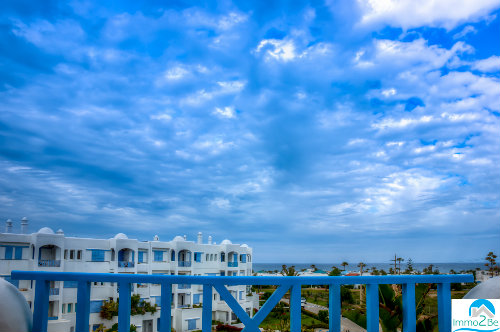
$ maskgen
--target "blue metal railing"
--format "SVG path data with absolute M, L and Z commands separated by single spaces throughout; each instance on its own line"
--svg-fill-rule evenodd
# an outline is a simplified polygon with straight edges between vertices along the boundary
M 450 283 L 474 282 L 473 275 L 405 275 L 342 277 L 261 277 L 247 276 L 233 277 L 211 276 L 153 275 L 97 273 L 53 272 L 37 271 L 12 271 L 12 279 L 27 280 L 36 280 L 33 323 L 33 332 L 47 332 L 50 281 L 78 281 L 77 298 L 76 331 L 87 331 L 89 326 L 90 286 L 93 281 L 118 283 L 120 301 L 118 316 L 118 332 L 128 332 L 130 325 L 131 299 L 131 288 L 133 283 L 148 283 L 161 284 L 160 332 L 170 332 L 171 318 L 172 284 L 203 284 L 202 332 L 211 332 L 212 316 L 212 292 L 214 288 L 245 326 L 244 332 L 260 332 L 258 327 L 285 294 L 290 290 L 290 328 L 292 332 L 301 332 L 301 285 L 329 285 L 329 327 L 331 332 L 341 332 L 341 307 L 340 286 L 350 284 L 366 284 L 367 332 L 379 332 L 379 284 L 401 284 L 403 293 L 403 332 L 416 332 L 415 283 L 437 283 L 439 332 L 451 332 L 451 298 Z M 249 316 L 226 287 L 236 285 L 278 285 L 276 290 L 253 317 Z
M 60 267 L 60 260 L 39 260 L 38 262 L 38 266 L 43 267 Z
M 49 291 L 49 295 L 59 295 L 59 288 L 50 288 Z
M 191 267 L 191 261 L 178 261 L 178 266 L 181 267 Z
M 135 266 L 134 262 L 126 261 L 118 261 L 118 267 L 125 268 L 133 268 Z
M 191 288 L 191 284 L 178 284 L 177 288 L 180 289 L 189 289 Z
M 228 264 L 228 267 L 238 267 L 238 262 L 236 261 L 231 262 L 229 260 Z

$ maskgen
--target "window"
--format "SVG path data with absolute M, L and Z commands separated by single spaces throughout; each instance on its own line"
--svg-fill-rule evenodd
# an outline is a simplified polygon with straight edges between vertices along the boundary
M 6 246 L 5 249 L 5 259 L 8 260 L 12 260 L 13 248 L 12 246 Z
M 68 249 L 64 250 L 64 259 L 66 260 L 68 257 L 68 250 L 66 250 Z
M 67 306 L 67 312 L 70 313 L 72 312 L 72 303 L 68 303 Z
M 144 261 L 144 252 L 140 251 L 138 253 L 138 263 L 143 263 Z
M 171 253 L 171 261 L 175 261 L 175 250 L 172 250 Z
M 16 259 L 17 259 L 21 260 L 23 257 L 23 247 L 17 247 L 15 251 L 15 255 Z
M 96 301 L 90 301 L 90 313 L 99 313 L 101 311 L 101 307 L 103 303 L 103 301 L 102 300 L 98 300 Z
M 63 303 L 62 308 L 62 314 L 65 314 L 65 309 L 66 307 Z
M 240 257 L 240 261 L 244 263 L 246 263 L 246 255 L 245 254 L 241 254 Z
M 194 255 L 194 261 L 197 262 L 201 262 L 202 258 L 202 254 L 204 253 L 201 252 L 195 252 Z M 207 255 L 208 257 L 208 254 Z
M 154 257 L 154 261 L 158 262 L 162 262 L 163 261 L 163 257 L 164 251 L 155 250 L 154 252 L 153 250 Z
M 194 330 L 196 329 L 196 325 L 197 319 L 189 319 L 187 320 L 188 326 L 188 330 Z
M 101 262 L 105 261 L 105 250 L 92 249 L 92 255 L 91 260 L 93 261 L 97 261 Z
M 78 284 L 78 282 L 76 281 L 64 281 L 63 286 L 65 288 L 77 288 Z
M 243 300 L 243 291 L 240 291 L 239 294 L 239 300 Z
M 225 262 L 225 254 L 223 251 L 221 254 L 221 262 Z
M 193 297 L 193 304 L 199 304 L 200 302 L 200 298 L 201 294 L 194 294 Z
M 75 255 L 74 256 L 75 252 L 74 250 L 70 250 L 70 259 L 73 260 Z
M 77 259 L 80 260 L 82 259 L 82 250 L 78 250 L 77 253 Z

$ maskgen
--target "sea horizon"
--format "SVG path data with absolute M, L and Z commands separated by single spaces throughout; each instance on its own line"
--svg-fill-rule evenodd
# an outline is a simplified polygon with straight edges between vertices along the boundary
M 448 273 L 452 270 L 458 272 L 463 271 L 476 270 L 476 268 L 485 269 L 485 262 L 412 262 L 413 268 L 415 270 L 421 271 L 425 268 L 432 264 L 434 270 L 437 270 L 441 273 Z M 315 265 L 316 268 L 321 270 L 328 271 L 334 266 L 341 270 L 345 269 L 340 265 L 342 262 L 334 263 L 259 263 L 253 262 L 253 268 L 254 272 L 263 271 L 274 271 L 276 270 L 281 271 L 282 265 L 295 266 L 296 271 L 300 271 L 303 269 L 311 268 L 311 265 Z M 394 263 L 381 262 L 377 263 L 369 263 L 367 261 L 363 271 L 369 271 L 372 267 L 376 267 L 379 270 L 384 269 L 387 273 L 391 267 L 394 267 Z M 346 266 L 345 270 L 349 271 L 359 271 L 357 264 L 360 262 L 356 262 Z M 401 267 L 401 270 L 405 270 L 408 265 L 406 261 L 396 264 Z

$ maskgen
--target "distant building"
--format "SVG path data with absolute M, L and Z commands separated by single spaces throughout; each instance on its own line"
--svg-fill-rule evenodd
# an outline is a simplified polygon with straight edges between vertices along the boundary
M 202 243 L 202 234 L 198 233 L 197 242 L 187 241 L 185 236 L 176 236 L 172 241 L 160 241 L 157 235 L 153 241 L 141 241 L 129 238 L 121 232 L 111 239 L 101 239 L 66 237 L 61 229 L 54 233 L 50 228 L 44 227 L 35 233 L 27 234 L 28 220 L 23 218 L 20 235 L 12 233 L 12 221 L 8 220 L 6 224 L 6 233 L 0 233 L 0 276 L 17 286 L 32 308 L 34 293 L 33 281 L 11 280 L 11 270 L 110 273 L 218 276 L 252 275 L 252 249 L 246 245 L 233 244 L 227 239 L 216 245 L 209 236 L 207 243 Z M 50 284 L 49 325 L 49 332 L 73 332 L 75 328 L 77 293 L 76 283 L 56 281 Z M 202 308 L 197 306 L 202 302 L 202 285 L 173 285 L 172 320 L 172 327 L 177 331 L 201 330 Z M 99 314 L 103 301 L 118 298 L 117 284 L 94 282 L 92 286 L 90 309 L 90 332 L 102 324 L 109 327 L 118 320 L 116 316 L 112 321 L 101 319 Z M 249 286 L 229 286 L 228 289 L 248 314 L 252 317 L 254 308 L 258 308 L 258 296 L 250 296 Z M 134 284 L 132 294 L 139 294 L 141 299 L 160 306 L 161 286 L 153 284 Z M 131 323 L 138 327 L 137 332 L 157 332 L 160 313 L 159 309 L 155 314 L 136 315 L 131 317 Z M 228 323 L 237 319 L 225 302 L 221 300 L 219 294 L 214 291 L 212 319 Z

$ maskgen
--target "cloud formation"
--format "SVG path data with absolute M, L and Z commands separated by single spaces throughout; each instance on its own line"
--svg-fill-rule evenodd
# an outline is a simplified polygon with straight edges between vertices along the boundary
M 500 251 L 500 135 L 500 63 L 495 31 L 499 32 L 498 1 L 467 2 L 461 5 L 442 2 L 382 1 L 319 5 L 308 3 L 281 8 L 258 3 L 162 7 L 153 3 L 122 3 L 107 8 L 97 2 L 74 2 L 70 4 L 20 7 L 13 3 L 1 4 L 0 73 L 0 216 L 5 219 L 27 216 L 35 229 L 49 226 L 75 236 L 110 237 L 119 232 L 145 240 L 159 233 L 162 239 L 186 233 L 192 240 L 199 230 L 219 241 L 225 238 L 254 247 L 257 262 L 334 262 L 343 260 L 386 261 L 394 252 L 417 261 L 480 261 L 487 251 Z

